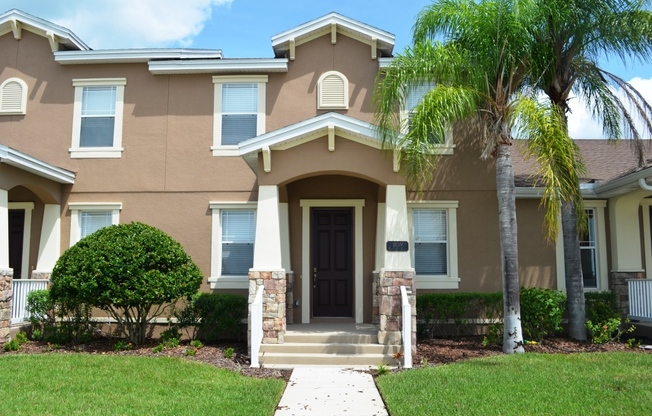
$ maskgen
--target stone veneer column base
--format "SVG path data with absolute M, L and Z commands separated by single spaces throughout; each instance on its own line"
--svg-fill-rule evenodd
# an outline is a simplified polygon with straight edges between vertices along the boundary
M 627 280 L 632 279 L 645 279 L 645 272 L 618 272 L 616 271 L 611 273 L 611 290 L 615 292 L 617 296 L 617 301 L 620 308 L 621 315 L 625 317 L 629 314 L 629 293 Z
M 294 272 L 287 272 L 286 275 L 286 324 L 294 324 L 294 312 L 293 314 L 294 302 L 293 294 L 294 286 Z
M 257 290 L 259 286 L 264 286 L 263 299 L 263 344 L 279 344 L 284 343 L 284 337 L 286 329 L 286 272 L 283 270 L 276 271 L 249 271 L 249 278 L 250 283 L 249 292 L 249 334 L 248 338 L 250 343 L 251 311 L 251 303 L 253 303 Z
M 12 287 L 13 269 L 0 269 L 0 344 L 9 341 L 10 337 L 11 311 L 12 301 Z
M 416 353 L 416 283 L 414 271 L 407 271 L 381 270 L 376 286 L 378 303 L 379 326 L 378 339 L 380 344 L 387 345 L 393 345 L 402 344 L 402 304 L 400 286 L 406 286 L 408 290 L 408 296 L 411 307 L 411 313 L 412 329 L 411 333 L 412 345 L 412 351 L 413 357 Z
M 51 272 L 33 271 L 32 271 L 30 279 L 50 279 L 51 277 Z
M 380 272 L 374 271 L 372 274 L 372 322 L 375 326 L 380 324 L 379 308 L 379 293 L 378 289 L 380 276 Z

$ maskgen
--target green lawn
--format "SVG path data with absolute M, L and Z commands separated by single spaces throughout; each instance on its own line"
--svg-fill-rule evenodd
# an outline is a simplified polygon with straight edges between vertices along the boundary
M 10 355 L 0 356 L 0 396 L 2 400 L 0 414 L 7 415 L 264 415 L 272 416 L 284 388 L 284 381 L 276 379 L 260 380 L 246 377 L 204 364 L 187 361 L 181 359 L 73 354 L 42 354 L 38 355 Z
M 427 368 L 401 372 L 382 376 L 377 379 L 377 384 L 392 416 L 413 415 L 641 415 L 652 415 L 652 355 L 629 353 L 592 353 L 565 355 L 529 353 L 515 356 L 498 356 Z

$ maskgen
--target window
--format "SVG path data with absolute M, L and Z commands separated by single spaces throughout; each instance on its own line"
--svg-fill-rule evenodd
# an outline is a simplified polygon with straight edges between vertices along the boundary
M 416 108 L 422 101 L 425 97 L 427 93 L 435 87 L 435 84 L 431 82 L 425 82 L 415 86 L 407 92 L 406 102 L 405 104 L 406 108 L 402 116 L 405 122 L 404 127 L 404 134 L 412 128 L 412 121 Z M 434 135 L 429 135 L 429 141 L 437 145 L 437 154 L 453 154 L 454 147 L 452 133 L 452 129 L 447 129 L 446 133 L 444 137 L 437 137 Z
M 411 242 L 413 266 L 417 276 L 417 288 L 426 289 L 450 289 L 459 287 L 457 259 L 456 212 L 458 205 L 457 201 L 438 201 L 436 202 L 421 202 L 409 203 L 411 228 Z
M 587 221 L 587 232 L 581 232 L 579 236 L 580 243 L 581 261 L 584 287 L 588 289 L 598 289 L 598 272 L 597 255 L 596 234 L 595 213 L 595 209 L 586 209 Z
M 336 71 L 329 71 L 323 74 L 322 74 L 318 81 L 318 109 L 348 109 L 348 98 L 349 92 L 348 79 L 342 74 Z
M 209 204 L 212 211 L 212 238 L 211 261 L 211 276 L 209 280 L 212 289 L 247 289 L 249 284 L 248 273 L 253 264 L 256 218 L 255 203 L 216 203 Z
M 81 239 L 104 227 L 119 223 L 119 214 L 122 207 L 122 203 L 70 203 L 69 208 L 71 212 L 71 221 L 70 246 L 74 245 Z
M 238 156 L 238 143 L 252 138 L 265 132 L 265 95 L 267 76 L 213 76 L 214 90 L 214 136 L 212 149 L 215 156 Z
M 70 150 L 72 158 L 121 158 L 122 146 L 122 125 L 124 102 L 124 88 L 127 79 L 121 78 L 113 79 L 76 79 L 72 81 L 75 91 L 72 146 Z
M 0 115 L 22 115 L 26 114 L 27 92 L 28 88 L 25 82 L 18 78 L 11 78 L 4 81 L 0 86 Z

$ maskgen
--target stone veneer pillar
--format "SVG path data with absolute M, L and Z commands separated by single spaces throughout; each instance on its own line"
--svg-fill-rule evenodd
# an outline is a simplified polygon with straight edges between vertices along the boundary
M 411 341 L 413 357 L 416 353 L 416 283 L 414 271 L 403 271 L 381 270 L 377 284 L 377 290 L 379 325 L 378 340 L 380 344 L 387 345 L 395 345 L 402 344 L 402 304 L 400 287 L 405 285 L 408 290 L 408 296 L 411 307 L 411 320 L 412 324 Z
M 293 311 L 294 305 L 293 291 L 294 289 L 294 272 L 287 272 L 286 277 L 286 324 L 294 324 L 294 315 Z
M 276 344 L 284 343 L 284 337 L 286 329 L 286 274 L 284 270 L 277 271 L 249 271 L 250 286 L 249 291 L 249 304 L 253 303 L 258 287 L 263 285 L 263 344 Z M 249 315 L 251 318 L 251 311 Z
M 620 308 L 620 312 L 623 317 L 627 316 L 629 312 L 629 293 L 627 280 L 632 279 L 645 279 L 645 272 L 612 272 L 611 281 L 611 290 L 615 292 L 617 296 L 617 301 Z
M 2 268 L 0 271 L 0 344 L 9 341 L 10 335 L 11 314 L 12 296 L 12 287 L 13 269 L 6 269 Z

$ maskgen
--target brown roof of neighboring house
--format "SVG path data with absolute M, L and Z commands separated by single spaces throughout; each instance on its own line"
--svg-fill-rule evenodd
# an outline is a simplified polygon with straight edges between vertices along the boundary
M 582 182 L 603 184 L 617 178 L 621 177 L 638 170 L 637 165 L 637 157 L 631 141 L 627 140 L 620 141 L 598 140 L 574 140 L 580 150 L 588 174 L 582 176 Z M 535 159 L 524 157 L 525 142 L 521 140 L 516 140 L 512 155 L 514 168 L 515 182 L 516 187 L 532 187 L 537 179 L 533 176 L 537 170 Z M 645 144 L 646 150 L 650 151 L 650 143 Z M 647 159 L 648 165 L 652 159 Z

